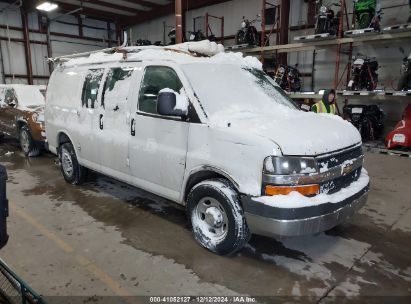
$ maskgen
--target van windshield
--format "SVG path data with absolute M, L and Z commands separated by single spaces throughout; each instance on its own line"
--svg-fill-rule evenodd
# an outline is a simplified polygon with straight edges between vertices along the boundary
M 220 115 L 225 112 L 235 113 L 248 113 L 251 115 L 270 115 L 270 114 L 298 109 L 294 103 L 276 83 L 267 75 L 263 71 L 255 69 L 247 69 L 237 65 L 229 64 L 213 64 L 196 63 L 183 65 L 182 68 L 204 108 L 208 116 Z

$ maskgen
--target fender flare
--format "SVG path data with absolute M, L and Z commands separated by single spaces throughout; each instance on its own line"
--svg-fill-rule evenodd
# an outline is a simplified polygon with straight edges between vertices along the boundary
M 187 196 L 189 192 L 192 187 L 190 187 L 190 180 L 196 176 L 200 175 L 201 174 L 206 174 L 206 176 L 211 173 L 213 173 L 217 175 L 219 175 L 227 179 L 235 188 L 238 192 L 240 187 L 237 181 L 228 173 L 224 170 L 220 168 L 208 165 L 202 165 L 197 167 L 196 167 L 189 172 L 183 182 L 182 193 L 180 197 L 180 201 L 184 204 Z M 207 178 L 203 179 L 202 177 L 199 182 L 200 182 L 209 178 Z M 198 183 L 195 183 L 191 186 L 193 186 Z

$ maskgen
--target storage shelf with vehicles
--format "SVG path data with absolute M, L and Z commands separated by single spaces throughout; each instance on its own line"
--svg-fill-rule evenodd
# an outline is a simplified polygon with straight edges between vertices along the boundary
M 364 97 L 370 99 L 375 99 L 383 101 L 386 100 L 393 100 L 392 96 L 393 97 L 399 97 L 399 100 L 403 100 L 406 101 L 411 100 L 411 91 L 386 91 L 382 90 L 368 91 L 349 91 L 343 90 L 345 91 L 337 91 L 337 96 L 342 96 L 346 98 L 355 97 L 355 98 L 360 97 Z M 315 92 L 287 92 L 290 98 L 295 99 L 321 99 L 322 97 L 321 91 L 317 93 Z M 405 97 L 407 98 L 400 98 Z
M 411 38 L 411 27 L 407 27 L 407 29 L 402 31 L 397 32 L 393 30 L 390 32 L 374 33 L 370 35 L 356 35 L 352 37 L 348 37 L 333 39 L 326 39 L 312 40 L 305 42 L 293 43 L 281 45 L 276 45 L 263 47 L 241 48 L 236 49 L 232 48 L 233 51 L 241 51 L 247 54 L 272 53 L 273 52 L 283 53 L 303 51 L 311 51 L 334 46 L 353 43 L 353 46 L 360 45 L 366 43 L 385 43 L 390 40 L 400 40 L 406 38 Z

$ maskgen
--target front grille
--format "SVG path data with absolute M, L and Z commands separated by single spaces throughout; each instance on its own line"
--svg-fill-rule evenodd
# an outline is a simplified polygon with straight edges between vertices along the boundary
M 360 145 L 359 147 L 346 151 L 338 153 L 338 152 L 334 154 L 328 156 L 322 157 L 321 156 L 316 158 L 318 167 L 321 173 L 322 172 L 327 171 L 327 170 L 337 166 L 341 165 L 346 161 L 359 158 L 363 155 L 362 148 Z
M 320 193 L 331 194 L 335 193 L 339 191 L 343 188 L 347 187 L 353 182 L 358 180 L 360 176 L 362 168 L 363 167 L 359 167 L 359 168 L 346 175 L 340 177 L 330 181 L 320 184 Z

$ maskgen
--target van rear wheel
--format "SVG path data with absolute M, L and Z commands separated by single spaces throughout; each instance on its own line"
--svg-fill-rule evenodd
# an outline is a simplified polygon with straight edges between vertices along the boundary
M 70 143 L 64 143 L 59 149 L 59 156 L 60 168 L 63 176 L 66 181 L 67 182 L 74 185 L 79 185 L 83 183 L 86 179 L 87 169 L 79 164 L 76 155 L 73 145 Z
M 187 201 L 187 212 L 191 222 L 195 239 L 204 247 L 209 250 L 220 255 L 230 255 L 240 250 L 250 239 L 250 234 L 240 202 L 239 195 L 232 185 L 227 180 L 221 179 L 210 179 L 202 182 L 193 187 L 188 196 Z

